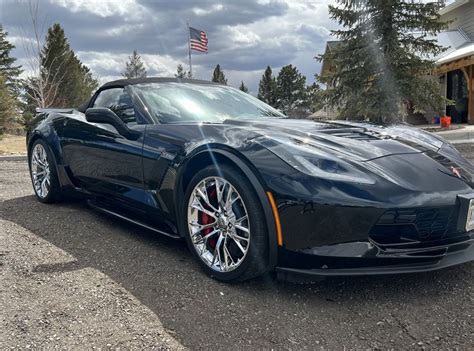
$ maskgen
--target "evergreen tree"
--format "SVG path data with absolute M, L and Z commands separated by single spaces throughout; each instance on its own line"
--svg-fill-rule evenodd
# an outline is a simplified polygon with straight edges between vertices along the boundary
M 129 60 L 126 64 L 126 69 L 124 73 L 122 75 L 127 78 L 129 79 L 134 78 L 146 78 L 147 76 L 147 72 L 143 62 L 142 63 L 141 58 L 138 54 L 136 50 L 134 50 L 132 56 L 129 56 Z
M 89 68 L 82 64 L 68 44 L 64 31 L 58 23 L 48 29 L 45 44 L 41 52 L 41 80 L 48 93 L 48 97 L 47 106 L 62 107 L 76 107 L 80 105 L 91 96 L 92 92 L 97 88 L 98 84 L 97 80 L 93 78 Z M 34 79 L 30 81 L 34 84 Z
M 258 99 L 276 108 L 276 81 L 272 74 L 272 69 L 268 65 L 259 83 Z
M 276 93 L 277 99 L 277 107 L 287 115 L 298 109 L 304 108 L 307 102 L 306 79 L 296 68 L 290 64 L 281 68 L 281 69 L 276 80 L 276 85 L 277 89 Z
M 434 2 L 427 3 L 419 1 L 404 0 L 337 0 L 338 4 L 329 6 L 330 16 L 346 29 L 334 30 L 332 34 L 340 39 L 340 43 L 318 59 L 327 61 L 331 66 L 331 72 L 326 76 L 317 79 L 328 87 L 325 95 L 328 105 L 337 109 L 342 118 L 354 118 L 367 119 L 378 122 L 393 122 L 402 119 L 406 112 L 406 106 L 411 104 L 417 112 L 429 107 L 439 110 L 445 103 L 444 98 L 440 95 L 438 81 L 428 73 L 434 68 L 434 62 L 430 58 L 442 52 L 443 48 L 436 44 L 436 40 L 431 38 L 447 26 L 439 21 L 439 4 Z
M 307 101 L 306 105 L 307 105 L 309 111 L 313 113 L 323 108 L 323 91 L 319 85 L 317 83 L 313 83 L 313 84 L 307 87 Z
M 3 77 L 8 88 L 11 94 L 16 98 L 20 95 L 20 91 L 21 87 L 19 76 L 22 72 L 21 66 L 15 64 L 16 58 L 10 56 L 10 51 L 16 47 L 7 40 L 8 32 L 4 31 L 2 26 L 0 23 L 0 73 Z
M 214 82 L 222 84 L 227 85 L 227 80 L 224 73 L 221 69 L 221 68 L 219 64 L 218 63 L 213 72 L 212 78 L 212 82 Z
M 4 131 L 10 124 L 14 122 L 17 113 L 16 109 L 17 105 L 17 100 L 13 96 L 7 84 L 7 80 L 4 77 L 0 72 L 0 136 Z
M 76 101 L 71 104 L 71 106 L 77 107 L 87 101 L 98 88 L 98 81 L 93 75 L 89 68 L 78 60 L 78 64 L 80 65 L 80 89 L 77 94 Z
M 243 92 L 247 93 L 249 92 L 248 88 L 244 83 L 242 80 L 240 87 L 239 85 L 239 90 L 243 91 Z
M 183 66 L 182 64 L 178 64 L 177 68 L 177 72 L 175 75 L 176 78 L 184 78 L 191 79 L 192 77 L 190 71 L 186 71 Z
M 44 46 L 41 51 L 41 68 L 42 81 L 47 85 L 49 98 L 48 105 L 56 107 L 66 107 L 71 93 L 72 81 L 72 77 L 75 73 L 73 67 L 72 51 L 66 39 L 64 31 L 59 24 L 55 23 L 48 30 Z
M 38 102 L 34 98 L 38 93 L 34 91 L 34 87 L 38 85 L 36 83 L 33 77 L 28 77 L 26 81 L 24 88 L 25 90 L 23 96 L 24 102 L 22 108 L 21 124 L 23 125 L 25 129 L 29 129 L 28 128 L 36 113 L 36 108 L 41 106 L 38 106 Z

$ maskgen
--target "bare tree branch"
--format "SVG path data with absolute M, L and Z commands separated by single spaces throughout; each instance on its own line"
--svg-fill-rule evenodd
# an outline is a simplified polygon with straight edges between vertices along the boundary
M 45 46 L 44 39 L 44 31 L 45 25 L 44 20 L 40 25 L 39 14 L 39 0 L 29 0 L 28 3 L 33 35 L 33 39 L 29 39 L 30 36 L 25 29 L 22 42 L 26 54 L 30 75 L 25 79 L 26 93 L 34 102 L 36 108 L 47 108 L 52 106 L 58 95 L 59 87 L 63 81 L 65 73 L 59 75 L 62 70 L 60 69 L 66 60 L 62 57 L 54 57 L 48 65 L 44 66 L 42 60 L 42 56 L 48 56 L 49 52 L 41 52 Z M 60 63 L 52 73 L 53 64 Z

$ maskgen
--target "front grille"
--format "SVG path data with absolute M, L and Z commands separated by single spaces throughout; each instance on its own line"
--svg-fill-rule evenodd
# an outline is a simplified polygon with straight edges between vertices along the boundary
M 383 246 L 403 245 L 433 241 L 453 237 L 461 233 L 457 228 L 458 215 L 459 211 L 457 206 L 449 206 L 451 207 L 427 208 L 405 209 L 388 210 L 384 213 L 370 232 L 370 238 L 376 243 Z

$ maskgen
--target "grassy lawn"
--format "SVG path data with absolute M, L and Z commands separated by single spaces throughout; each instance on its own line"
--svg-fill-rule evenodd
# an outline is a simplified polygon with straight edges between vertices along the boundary
M 0 155 L 21 154 L 26 154 L 26 147 L 25 136 L 20 136 L 4 134 L 5 135 L 0 136 Z

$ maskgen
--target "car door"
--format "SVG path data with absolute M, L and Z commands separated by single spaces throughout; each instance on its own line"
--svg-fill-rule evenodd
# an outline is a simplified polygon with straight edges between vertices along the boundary
M 102 107 L 111 109 L 127 124 L 128 128 L 135 130 L 139 134 L 138 138 L 131 140 L 123 136 L 110 124 L 98 123 L 90 123 L 83 118 L 69 121 L 63 130 L 62 144 L 65 161 L 69 168 L 72 175 L 81 187 L 96 195 L 100 195 L 105 199 L 114 200 L 114 203 L 129 206 L 140 207 L 144 199 L 142 156 L 144 135 L 146 127 L 146 123 L 128 90 L 123 87 L 113 87 L 99 92 L 89 107 Z

